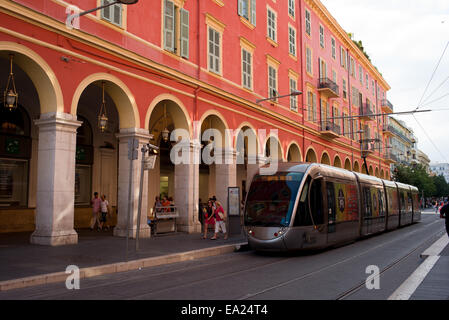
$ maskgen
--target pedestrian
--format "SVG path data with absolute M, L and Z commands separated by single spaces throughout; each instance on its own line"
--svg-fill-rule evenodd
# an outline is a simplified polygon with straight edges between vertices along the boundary
M 224 240 L 227 240 L 228 236 L 226 229 L 225 223 L 226 219 L 226 214 L 220 202 L 215 200 L 216 208 L 214 211 L 215 225 L 215 232 L 214 237 L 211 238 L 211 240 L 216 240 L 217 236 L 221 228 L 221 230 L 224 234 Z
M 441 208 L 440 213 L 440 217 L 445 218 L 445 222 L 446 230 L 449 237 L 449 203 L 447 203 Z
M 207 239 L 207 237 L 209 225 L 215 227 L 215 221 L 213 213 L 213 206 L 211 198 L 208 202 L 206 207 L 203 207 L 203 213 L 202 211 L 203 219 L 202 219 L 204 223 L 203 222 L 204 233 L 202 239 Z
M 108 229 L 109 231 L 109 226 L 107 222 L 108 221 L 108 217 L 110 217 L 109 203 L 106 199 L 106 195 L 102 195 L 101 200 L 101 210 L 100 225 L 100 229 L 101 231 L 104 225 L 107 231 Z
M 92 209 L 92 214 L 90 228 L 92 230 L 94 230 L 95 225 L 97 222 L 97 230 L 100 230 L 100 226 L 99 215 L 101 207 L 101 200 L 98 196 L 98 192 L 94 192 L 94 197 L 91 201 Z

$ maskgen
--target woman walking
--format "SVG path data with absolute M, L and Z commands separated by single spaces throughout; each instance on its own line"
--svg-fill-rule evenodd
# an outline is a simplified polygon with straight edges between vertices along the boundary
M 207 238 L 208 229 L 209 225 L 214 225 L 215 223 L 215 221 L 213 211 L 212 201 L 210 200 L 209 200 L 206 207 L 203 208 L 203 222 L 204 233 L 202 238 L 204 239 L 208 239 Z
M 215 205 L 216 203 L 216 209 L 214 210 L 215 226 L 215 232 L 214 237 L 211 238 L 211 240 L 216 240 L 218 234 L 220 230 L 224 233 L 224 240 L 227 240 L 228 236 L 226 229 L 225 223 L 226 219 L 226 215 L 222 206 L 220 202 L 216 200 Z

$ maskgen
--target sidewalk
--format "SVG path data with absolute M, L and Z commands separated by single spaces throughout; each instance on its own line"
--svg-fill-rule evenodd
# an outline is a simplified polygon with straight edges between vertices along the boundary
M 435 256 L 437 260 L 433 267 L 419 286 L 410 298 L 410 300 L 449 300 L 449 244 L 447 244 L 442 251 Z M 431 258 L 433 256 L 428 256 L 427 259 Z M 446 233 L 444 236 L 448 237 Z
M 68 277 L 65 271 L 68 265 L 75 265 L 80 268 L 81 278 L 90 277 L 102 274 L 133 270 L 140 268 L 189 260 L 232 252 L 237 248 L 248 243 L 242 234 L 236 235 L 231 234 L 228 240 L 219 239 L 219 240 L 202 239 L 200 233 L 192 234 L 179 233 L 173 234 L 163 234 L 147 239 L 139 239 L 139 251 L 135 253 L 135 240 L 129 238 L 128 262 L 126 262 L 126 238 L 112 237 L 112 231 L 101 232 L 85 230 L 78 230 L 78 244 L 58 247 L 31 245 L 29 241 L 31 233 L 0 234 L 0 291 L 40 284 L 63 281 Z

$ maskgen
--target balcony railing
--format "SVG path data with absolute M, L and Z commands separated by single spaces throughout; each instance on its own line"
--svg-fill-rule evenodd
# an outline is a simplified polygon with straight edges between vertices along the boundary
M 383 99 L 381 103 L 381 105 L 384 110 L 384 111 L 389 112 L 393 112 L 393 107 L 392 103 L 388 100 L 387 99 Z
M 341 127 L 338 125 L 330 121 L 321 121 L 321 133 L 331 138 L 336 138 L 340 136 L 341 134 Z
M 384 160 L 390 163 L 399 162 L 399 160 L 396 154 L 389 150 L 388 150 L 384 152 L 383 156 Z
M 331 80 L 327 78 L 320 78 L 318 82 L 318 91 L 319 91 L 331 98 L 339 97 L 339 87 L 336 83 Z
M 360 107 L 359 108 L 359 113 L 361 117 L 362 115 L 362 119 L 369 120 L 375 120 L 373 105 L 366 103 L 362 103 Z

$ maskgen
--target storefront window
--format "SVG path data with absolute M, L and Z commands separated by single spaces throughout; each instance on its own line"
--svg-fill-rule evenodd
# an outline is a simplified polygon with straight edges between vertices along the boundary
M 76 161 L 75 174 L 75 205 L 80 206 L 90 205 L 92 178 L 93 151 L 92 140 L 92 129 L 87 119 L 81 116 L 77 118 L 84 123 L 77 129 Z
M 29 160 L 31 156 L 31 138 L 29 137 L 30 131 L 30 119 L 23 107 L 19 106 L 16 110 L 11 111 L 4 108 L 0 109 L 0 207 L 18 207 L 27 206 L 28 190 L 28 174 Z
M 28 169 L 28 161 L 24 160 L 14 160 L 0 159 L 0 207 L 23 206 L 27 206 Z

